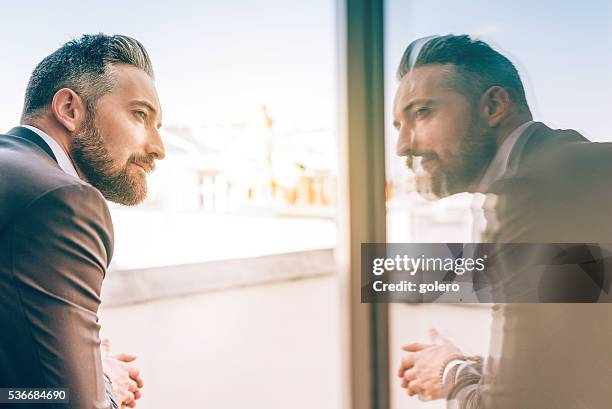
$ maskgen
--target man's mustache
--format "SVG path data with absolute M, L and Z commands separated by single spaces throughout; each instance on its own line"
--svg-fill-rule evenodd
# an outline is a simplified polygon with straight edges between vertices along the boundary
M 439 155 L 433 151 L 418 151 L 420 152 L 412 151 L 408 151 L 405 156 L 406 156 L 406 164 L 408 168 L 414 170 L 415 162 L 415 158 L 421 158 L 422 161 L 429 160 L 435 160 L 439 161 Z
M 136 163 L 142 165 L 146 165 L 147 168 L 150 169 L 148 173 L 153 172 L 155 169 L 155 156 L 153 155 L 140 155 L 134 154 L 130 156 L 128 160 L 128 164 L 132 163 Z

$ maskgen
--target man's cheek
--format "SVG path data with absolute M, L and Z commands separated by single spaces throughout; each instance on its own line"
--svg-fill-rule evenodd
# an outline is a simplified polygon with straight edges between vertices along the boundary
M 115 172 L 125 169 L 127 166 L 128 168 L 128 163 L 129 157 L 125 155 L 122 151 L 109 151 L 109 156 L 112 162 L 109 164 Z

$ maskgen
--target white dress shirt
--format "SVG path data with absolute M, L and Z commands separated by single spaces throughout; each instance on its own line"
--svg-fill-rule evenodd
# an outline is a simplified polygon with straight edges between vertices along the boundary
M 479 191 L 484 191 L 496 181 L 503 176 L 507 169 L 509 159 L 514 147 L 521 136 L 527 129 L 531 125 L 536 123 L 532 120 L 524 123 L 511 132 L 501 145 L 487 169 L 479 184 Z
M 47 134 L 41 130 L 35 127 L 28 125 L 20 125 L 34 132 L 43 139 L 52 151 L 61 169 L 66 173 L 77 178 L 80 178 L 72 162 L 66 153 L 56 141 Z

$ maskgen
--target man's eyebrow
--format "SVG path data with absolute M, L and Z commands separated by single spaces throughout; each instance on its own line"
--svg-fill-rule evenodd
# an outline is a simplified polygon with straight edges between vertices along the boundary
M 415 105 L 420 104 L 431 105 L 434 101 L 434 100 L 426 98 L 418 98 L 411 101 L 402 108 L 402 112 L 407 112 L 411 110 Z
M 157 114 L 157 110 L 155 108 L 149 101 L 145 100 L 135 100 L 130 103 L 133 105 L 137 105 L 146 107 L 151 113 L 156 114 Z M 157 129 L 161 128 L 162 125 L 161 122 L 157 124 Z
M 157 111 L 153 105 L 149 102 L 145 100 L 135 100 L 130 103 L 133 105 L 139 105 L 144 106 L 148 109 L 153 113 L 157 113 Z

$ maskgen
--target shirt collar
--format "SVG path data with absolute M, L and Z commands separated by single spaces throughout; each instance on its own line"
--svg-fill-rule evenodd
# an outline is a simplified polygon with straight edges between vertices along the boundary
M 50 148 L 55 156 L 60 167 L 64 172 L 77 178 L 80 178 L 75 168 L 70 159 L 64 150 L 60 146 L 56 141 L 47 134 L 41 130 L 33 126 L 27 125 L 20 125 L 34 132 L 43 139 Z
M 524 123 L 511 132 L 511 133 L 504 141 L 496 153 L 493 159 L 484 174 L 478 186 L 478 192 L 485 192 L 493 183 L 501 178 L 506 172 L 508 168 L 508 164 L 512 151 L 520 137 L 526 130 L 531 125 L 536 122 L 532 120 Z

